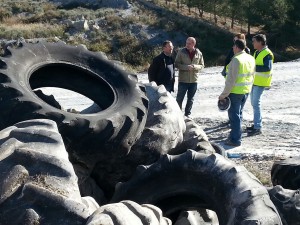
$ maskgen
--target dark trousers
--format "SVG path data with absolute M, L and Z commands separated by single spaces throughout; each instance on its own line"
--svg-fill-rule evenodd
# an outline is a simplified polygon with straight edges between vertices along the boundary
M 231 142 L 241 144 L 242 128 L 241 129 L 242 121 L 242 115 L 244 106 L 246 101 L 248 97 L 248 94 L 235 94 L 231 93 L 228 97 L 229 97 L 231 101 L 231 105 L 229 109 L 228 110 L 228 115 L 230 123 L 231 129 L 230 135 L 229 138 Z
M 178 85 L 178 91 L 177 95 L 176 100 L 181 110 L 182 108 L 182 103 L 184 98 L 187 92 L 187 100 L 185 108 L 185 116 L 187 116 L 191 114 L 191 111 L 194 99 L 194 96 L 197 90 L 197 83 L 187 83 L 179 82 Z

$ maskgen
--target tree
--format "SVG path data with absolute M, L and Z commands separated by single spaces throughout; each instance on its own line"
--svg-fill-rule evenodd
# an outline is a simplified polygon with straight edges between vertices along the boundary
M 231 25 L 231 29 L 233 29 L 234 25 L 234 20 L 237 18 L 241 18 L 240 16 L 242 12 L 242 1 L 240 0 L 228 0 L 228 5 L 230 8 Z
M 194 6 L 198 9 L 200 17 L 203 18 L 204 11 L 208 9 L 209 0 L 194 0 Z

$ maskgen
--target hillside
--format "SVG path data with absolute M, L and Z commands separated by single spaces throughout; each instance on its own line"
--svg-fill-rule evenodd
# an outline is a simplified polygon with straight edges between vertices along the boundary
M 206 66 L 222 65 L 225 57 L 232 43 L 232 33 L 239 32 L 238 23 L 232 30 L 224 25 L 224 18 L 218 18 L 219 23 L 214 23 L 208 18 L 212 15 L 205 12 L 203 18 L 197 17 L 195 13 L 189 13 L 187 8 L 183 7 L 179 10 L 159 4 L 155 4 L 151 1 L 137 0 L 130 3 L 124 0 L 100 1 L 91 0 L 87 1 L 78 0 L 74 1 L 45 0 L 25 1 L 6 0 L 0 3 L 1 8 L 0 19 L 0 41 L 3 45 L 7 40 L 16 39 L 22 37 L 26 39 L 39 38 L 45 38 L 51 41 L 59 39 L 69 44 L 74 45 L 85 44 L 90 51 L 99 51 L 107 55 L 109 59 L 121 61 L 128 70 L 143 71 L 147 69 L 153 57 L 161 51 L 161 43 L 167 39 L 171 40 L 176 48 L 184 47 L 187 36 L 194 36 L 197 40 L 197 47 L 203 52 Z M 270 47 L 275 53 L 275 61 L 287 61 L 298 57 L 297 48 L 289 47 L 288 51 L 297 53 L 284 56 L 281 51 L 276 52 Z M 247 45 L 252 48 L 250 38 Z

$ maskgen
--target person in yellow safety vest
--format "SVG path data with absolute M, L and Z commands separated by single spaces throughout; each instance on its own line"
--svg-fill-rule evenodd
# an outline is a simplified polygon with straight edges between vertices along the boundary
M 255 75 L 254 82 L 250 96 L 251 102 L 253 109 L 253 125 L 246 128 L 248 136 L 261 134 L 262 126 L 261 103 L 261 97 L 263 93 L 266 88 L 270 88 L 272 80 L 272 68 L 274 60 L 274 56 L 271 50 L 267 47 L 266 42 L 266 36 L 263 34 L 259 34 L 254 36 L 252 40 L 254 49 L 256 49 L 254 56 L 256 64 L 256 70 Z
M 231 146 L 240 146 L 241 144 L 242 130 L 241 126 L 242 122 L 242 118 L 243 108 L 251 90 L 254 78 L 255 66 L 255 61 L 254 57 L 250 55 L 245 52 L 246 45 L 244 40 L 236 40 L 233 46 L 234 56 L 231 61 L 229 65 L 229 69 L 228 74 L 226 77 L 225 86 L 223 91 L 219 97 L 219 100 L 224 100 L 228 96 L 231 102 L 231 106 L 228 110 L 228 115 L 230 123 L 231 130 L 228 138 L 225 144 Z

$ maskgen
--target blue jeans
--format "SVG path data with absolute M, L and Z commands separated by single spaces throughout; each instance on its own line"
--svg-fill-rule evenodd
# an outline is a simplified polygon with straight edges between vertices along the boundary
M 229 140 L 234 143 L 241 144 L 242 128 L 241 129 L 242 119 L 242 115 L 244 106 L 246 101 L 248 97 L 248 94 L 235 94 L 231 93 L 228 97 L 229 97 L 231 101 L 231 105 L 229 109 L 228 110 L 228 115 L 230 123 L 231 129 L 229 137 Z
M 191 114 L 191 111 L 194 99 L 194 96 L 197 90 L 197 83 L 187 83 L 179 82 L 178 85 L 178 91 L 177 95 L 176 100 L 181 110 L 182 108 L 182 103 L 186 93 L 187 93 L 187 100 L 185 110 L 185 116 L 187 116 Z
M 260 101 L 262 95 L 265 88 L 266 87 L 264 87 L 253 85 L 250 97 L 251 99 L 251 104 L 253 108 L 253 119 L 254 129 L 261 129 L 262 127 L 262 121 Z

